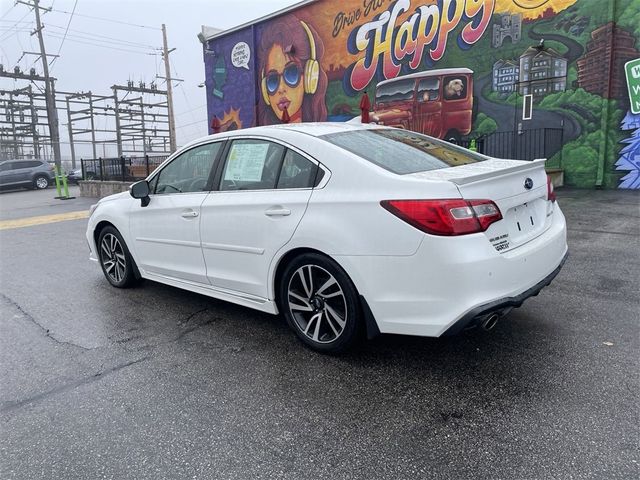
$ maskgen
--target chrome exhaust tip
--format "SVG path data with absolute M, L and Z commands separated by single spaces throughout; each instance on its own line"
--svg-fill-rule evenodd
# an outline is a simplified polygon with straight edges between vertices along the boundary
M 493 313 L 489 315 L 481 322 L 481 328 L 486 331 L 490 331 L 491 330 L 496 326 L 498 321 L 500 317 L 497 313 Z

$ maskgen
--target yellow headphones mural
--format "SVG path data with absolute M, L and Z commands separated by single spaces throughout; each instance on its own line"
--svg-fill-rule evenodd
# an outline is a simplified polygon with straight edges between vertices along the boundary
M 316 57 L 316 47 L 313 35 L 308 25 L 303 21 L 300 22 L 306 33 L 309 41 L 310 49 L 310 58 L 306 61 L 303 72 L 304 90 L 305 94 L 314 94 L 317 90 L 319 79 L 319 64 Z M 262 97 L 265 103 L 269 105 L 269 94 L 267 89 L 265 73 L 263 69 L 262 73 L 261 84 Z

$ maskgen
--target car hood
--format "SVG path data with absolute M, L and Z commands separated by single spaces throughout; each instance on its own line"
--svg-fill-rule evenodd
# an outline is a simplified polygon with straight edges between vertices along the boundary
M 110 195 L 99 200 L 98 203 L 99 204 L 117 200 L 123 198 L 129 197 L 130 194 L 129 191 L 126 191 L 111 195 Z

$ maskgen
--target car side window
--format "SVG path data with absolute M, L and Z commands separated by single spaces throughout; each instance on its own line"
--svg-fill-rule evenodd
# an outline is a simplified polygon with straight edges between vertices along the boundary
M 5 163 L 0 165 L 0 172 L 5 171 L 7 171 L 11 169 L 11 163 Z
M 215 163 L 217 156 L 223 142 L 216 142 L 195 147 L 183 153 L 174 159 L 166 166 L 162 170 L 152 181 L 155 185 L 154 193 L 159 194 L 184 193 L 204 191 L 208 181 L 211 170 Z
M 299 188 L 309 188 L 313 186 L 317 174 L 318 166 L 313 163 L 301 155 L 292 150 L 288 149 L 285 155 L 282 167 L 280 173 L 277 186 L 278 189 Z
M 282 164 L 285 147 L 269 141 L 256 139 L 239 139 L 233 141 L 229 149 L 222 176 L 220 187 L 221 191 L 240 190 L 251 190 L 274 189 L 276 186 L 277 178 Z

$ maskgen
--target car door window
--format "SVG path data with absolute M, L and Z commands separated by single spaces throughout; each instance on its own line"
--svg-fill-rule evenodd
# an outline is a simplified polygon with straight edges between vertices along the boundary
M 229 150 L 222 175 L 220 190 L 226 191 L 231 190 L 253 190 L 272 189 L 276 188 L 277 179 L 282 163 L 285 148 L 278 144 L 264 140 L 250 139 L 240 139 L 233 141 Z
M 38 167 L 42 165 L 41 162 L 37 161 L 25 161 L 27 162 L 23 162 L 23 167 L 21 168 L 33 168 Z
M 288 149 L 285 155 L 282 167 L 280 173 L 277 186 L 278 189 L 299 188 L 309 188 L 313 186 L 318 168 L 316 165 L 301 155 L 292 150 Z
M 169 163 L 152 181 L 155 187 L 153 191 L 157 194 L 163 194 L 197 192 L 204 191 L 207 184 L 211 170 L 215 162 L 221 146 L 221 142 L 217 142 L 195 147 L 181 154 Z

